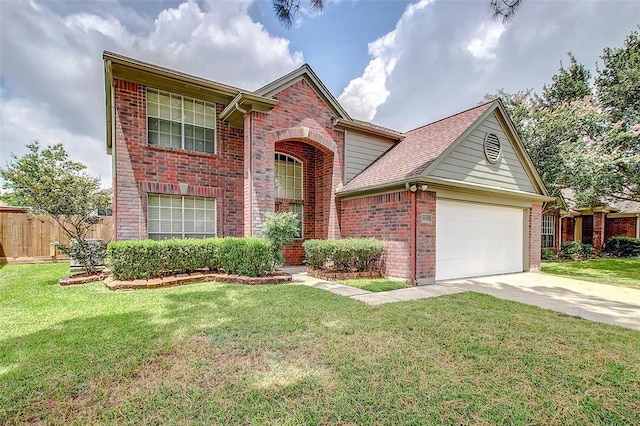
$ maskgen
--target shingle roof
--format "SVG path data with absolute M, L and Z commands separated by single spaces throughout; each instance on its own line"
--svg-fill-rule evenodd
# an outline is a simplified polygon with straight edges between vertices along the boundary
M 362 190 L 405 180 L 419 177 L 431 163 L 435 160 L 469 128 L 486 111 L 498 101 L 491 101 L 407 132 L 405 138 L 355 177 L 340 190 L 340 192 L 348 192 Z
M 640 202 L 629 200 L 623 200 L 612 198 L 604 200 L 602 207 L 607 207 L 619 213 L 630 214 L 640 213 Z M 561 192 L 562 197 L 568 210 L 578 211 L 580 210 L 575 199 L 575 192 L 570 188 L 563 188 Z

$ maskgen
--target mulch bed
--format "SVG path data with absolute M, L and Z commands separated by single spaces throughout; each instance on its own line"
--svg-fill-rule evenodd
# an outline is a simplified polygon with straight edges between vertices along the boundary
M 143 289 L 160 288 L 176 286 L 194 283 L 207 282 L 238 283 L 248 285 L 258 285 L 277 284 L 291 282 L 292 278 L 291 275 L 281 272 L 274 273 L 263 277 L 252 277 L 214 273 L 205 273 L 199 272 L 188 274 L 182 274 L 146 279 L 142 279 L 127 281 L 117 280 L 105 272 L 98 275 L 86 276 L 87 275 L 66 277 L 60 280 L 60 285 L 65 285 L 81 284 L 99 281 L 104 281 L 106 287 L 111 290 L 122 290 Z
M 319 279 L 330 280 L 345 280 L 349 279 L 372 278 L 379 278 L 383 276 L 379 271 L 363 271 L 359 272 L 355 271 L 349 272 L 339 272 L 331 270 L 324 270 L 320 269 L 308 268 L 307 273 L 308 275 Z

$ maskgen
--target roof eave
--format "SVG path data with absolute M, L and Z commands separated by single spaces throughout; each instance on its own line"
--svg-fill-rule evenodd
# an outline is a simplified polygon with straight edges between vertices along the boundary
M 404 134 L 400 132 L 378 128 L 368 126 L 348 119 L 338 118 L 335 122 L 335 127 L 341 127 L 349 130 L 353 130 L 377 136 L 388 138 L 394 140 L 399 141 L 405 138 Z
M 266 113 L 270 113 L 277 103 L 277 100 L 263 97 L 252 94 L 241 92 L 227 105 L 220 114 L 221 119 L 228 122 L 232 127 L 239 128 L 243 128 L 244 124 L 244 118 L 247 113 L 254 111 Z

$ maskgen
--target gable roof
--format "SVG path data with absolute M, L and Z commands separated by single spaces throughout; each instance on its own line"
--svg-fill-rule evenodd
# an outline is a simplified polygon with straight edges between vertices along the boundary
M 254 91 L 252 94 L 263 97 L 271 97 L 303 78 L 307 81 L 320 97 L 332 110 L 336 114 L 336 118 L 342 118 L 352 120 L 348 114 L 318 77 L 309 65 L 305 63 L 297 69 Z
M 392 183 L 400 183 L 421 177 L 424 172 L 444 151 L 458 140 L 469 129 L 493 110 L 499 101 L 493 100 L 461 112 L 407 132 L 404 139 L 355 177 L 341 189 L 340 193 L 361 191 Z

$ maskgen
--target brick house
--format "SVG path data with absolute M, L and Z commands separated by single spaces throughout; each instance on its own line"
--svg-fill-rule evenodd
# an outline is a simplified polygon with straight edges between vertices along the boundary
M 106 103 L 107 149 L 113 159 L 114 231 L 115 240 L 179 237 L 228 236 L 260 236 L 264 213 L 278 210 L 295 211 L 300 217 L 299 238 L 284 250 L 288 264 L 303 264 L 302 241 L 313 238 L 373 237 L 387 241 L 385 274 L 424 284 L 444 279 L 539 269 L 542 204 L 551 199 L 531 162 L 500 100 L 488 102 L 422 127 L 404 133 L 351 118 L 307 64 L 253 92 L 225 85 L 104 51 Z
M 601 206 L 593 208 L 579 208 L 576 204 L 573 191 L 569 189 L 563 189 L 559 200 L 560 208 L 553 211 L 544 211 L 541 230 L 542 236 L 542 247 L 557 252 L 562 243 L 568 241 L 576 241 L 593 245 L 596 251 L 601 251 L 605 243 L 610 237 L 619 236 L 640 238 L 640 202 L 632 201 L 611 200 L 607 203 Z

